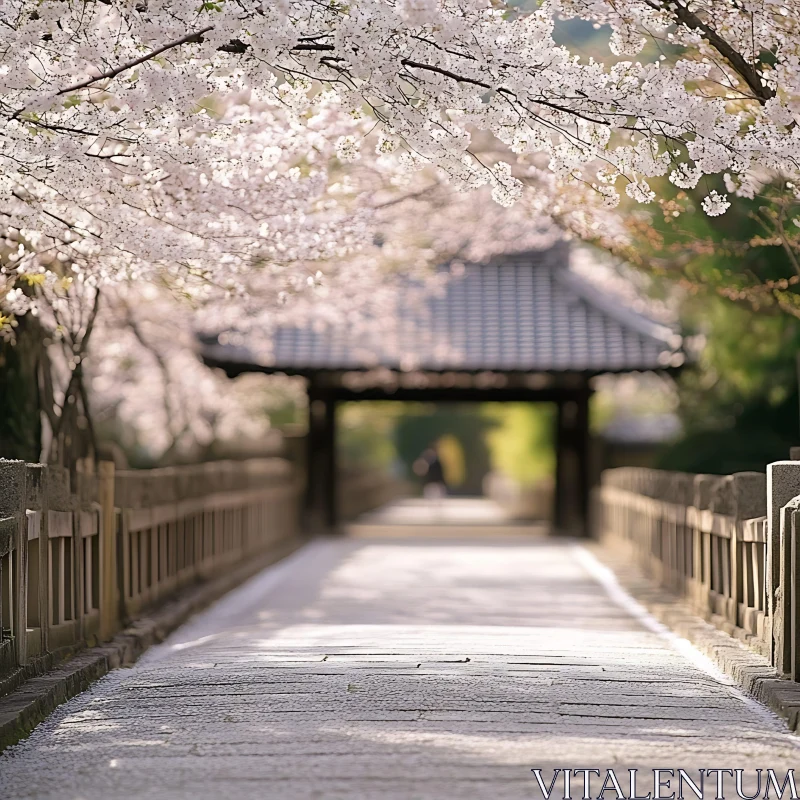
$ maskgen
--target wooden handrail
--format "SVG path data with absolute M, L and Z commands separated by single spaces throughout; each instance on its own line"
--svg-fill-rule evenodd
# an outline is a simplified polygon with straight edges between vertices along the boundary
M 237 462 L 221 462 L 145 471 L 116 471 L 112 463 L 80 464 L 73 482 L 62 468 L 0 460 L 0 680 L 7 686 L 9 677 L 47 653 L 110 639 L 128 620 L 164 601 L 192 581 L 217 576 L 298 535 L 299 484 L 289 463 L 278 458 Z
M 604 472 L 601 483 L 594 495 L 594 521 L 597 536 L 613 546 L 623 548 L 650 577 L 689 602 L 700 615 L 728 632 L 735 630 L 758 651 L 773 658 L 772 632 L 775 625 L 769 616 L 768 583 L 767 485 L 766 475 L 759 473 L 740 473 L 728 476 L 693 475 L 641 468 L 621 468 Z

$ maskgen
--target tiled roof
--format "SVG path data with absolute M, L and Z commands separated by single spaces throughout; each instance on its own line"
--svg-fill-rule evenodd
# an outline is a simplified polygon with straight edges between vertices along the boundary
M 302 372 L 382 367 L 439 371 L 510 371 L 589 372 L 594 373 L 661 369 L 681 363 L 680 338 L 674 331 L 625 307 L 614 297 L 592 286 L 568 269 L 568 251 L 561 245 L 549 249 L 502 256 L 486 264 L 466 264 L 462 274 L 449 278 L 443 292 L 420 303 L 417 295 L 409 292 L 408 303 L 401 294 L 397 322 L 391 334 L 374 338 L 344 326 L 281 327 L 274 337 L 271 357 L 259 364 L 274 371 Z M 244 347 L 207 343 L 203 354 L 214 363 L 255 361 Z

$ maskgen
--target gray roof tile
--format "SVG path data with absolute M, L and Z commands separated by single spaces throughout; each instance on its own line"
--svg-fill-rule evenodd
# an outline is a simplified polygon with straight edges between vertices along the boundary
M 568 254 L 562 245 L 547 250 L 505 255 L 485 264 L 467 264 L 462 275 L 450 277 L 442 295 L 429 297 L 421 309 L 415 299 L 400 297 L 396 342 L 388 335 L 384 341 L 365 341 L 364 336 L 344 326 L 317 328 L 313 325 L 279 328 L 274 337 L 272 358 L 264 365 L 275 371 L 305 372 L 317 369 L 335 370 L 382 367 L 440 370 L 562 371 L 601 372 L 664 369 L 677 346 L 674 331 L 629 309 L 567 268 Z M 253 361 L 245 348 L 208 344 L 203 352 L 216 363 Z

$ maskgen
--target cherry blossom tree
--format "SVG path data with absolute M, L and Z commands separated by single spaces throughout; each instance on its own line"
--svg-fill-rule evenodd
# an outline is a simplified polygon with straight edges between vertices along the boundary
M 248 374 L 231 381 L 218 371 L 206 368 L 197 356 L 191 308 L 148 283 L 106 297 L 98 315 L 97 326 L 102 335 L 94 337 L 89 349 L 86 386 L 93 425 L 97 428 L 99 442 L 113 440 L 140 463 L 163 463 L 197 459 L 210 454 L 218 456 L 220 443 L 232 443 L 239 451 L 259 455 L 274 453 L 276 444 L 270 435 L 270 413 L 289 404 L 301 405 L 305 395 L 302 379 Z
M 460 186 L 491 184 L 496 201 L 510 205 L 522 190 L 507 162 L 483 164 L 470 149 L 471 130 L 487 130 L 517 153 L 548 152 L 555 173 L 590 182 L 613 204 L 620 180 L 629 196 L 645 204 L 653 199 L 646 179 L 667 174 L 679 186 L 695 186 L 702 176 L 728 172 L 737 183 L 754 167 L 797 172 L 798 10 L 796 0 L 764 3 L 684 2 L 677 0 L 549 0 L 540 4 L 491 0 L 355 0 L 346 4 L 314 0 L 185 2 L 76 2 L 8 0 L 2 10 L 5 68 L 2 107 L 8 144 L 4 158 L 10 170 L 6 193 L 23 174 L 27 186 L 59 192 L 74 182 L 102 186 L 108 161 L 120 149 L 133 154 L 140 170 L 162 169 L 164 160 L 185 164 L 187 144 L 197 140 L 197 130 L 214 126 L 213 114 L 201 113 L 204 97 L 242 89 L 277 97 L 300 113 L 322 86 L 357 115 L 367 106 L 384 131 L 384 149 L 405 148 L 408 157 L 436 163 Z M 556 16 L 581 18 L 609 27 L 611 55 L 641 60 L 611 59 L 606 63 L 579 58 L 553 40 Z M 703 203 L 707 214 L 722 214 L 729 202 L 723 193 L 711 188 Z M 357 135 L 339 139 L 340 155 L 354 158 L 360 144 Z
M 798 186 L 800 84 L 797 0 L 759 3 L 665 0 L 556 0 L 539 4 L 520 0 L 389 0 L 171 1 L 5 0 L 0 6 L 0 118 L 3 122 L 0 179 L 0 211 L 6 233 L 0 291 L 0 333 L 17 338 L 25 325 L 66 346 L 67 387 L 52 392 L 60 419 L 71 397 L 107 294 L 110 308 L 125 300 L 131 286 L 149 284 L 164 298 L 185 298 L 194 328 L 274 324 L 281 313 L 343 315 L 391 304 L 391 275 L 457 249 L 458 231 L 431 231 L 426 245 L 401 214 L 376 217 L 387 209 L 405 210 L 444 178 L 457 192 L 486 188 L 500 207 L 545 212 L 574 234 L 614 248 L 625 234 L 598 209 L 616 207 L 622 190 L 632 202 L 651 204 L 663 179 L 684 190 L 705 185 L 700 206 L 708 215 L 719 215 L 763 173 Z M 609 56 L 602 61 L 580 57 L 555 41 L 558 18 L 582 18 L 609 30 Z M 351 164 L 381 177 L 391 192 L 369 191 L 333 166 Z M 385 227 L 381 257 L 375 260 L 376 230 Z
M 542 3 L 481 0 L 356 0 L 348 4 L 302 0 L 278 2 L 65 2 L 61 0 L 8 0 L 0 10 L 3 51 L 0 110 L 4 123 L 1 193 L 8 227 L 44 244 L 50 254 L 91 262 L 100 279 L 147 278 L 167 266 L 171 281 L 184 282 L 202 275 L 237 292 L 254 250 L 265 250 L 254 229 L 277 217 L 255 186 L 285 145 L 288 129 L 296 135 L 293 149 L 314 147 L 310 131 L 333 143 L 341 161 L 357 159 L 368 125 L 344 127 L 341 114 L 324 113 L 332 106 L 381 128 L 380 154 L 399 154 L 408 167 L 434 163 L 458 189 L 489 184 L 496 201 L 509 206 L 522 195 L 526 165 L 545 157 L 563 192 L 568 182 L 582 182 L 613 208 L 622 189 L 635 201 L 648 204 L 656 196 L 648 181 L 665 175 L 680 188 L 695 187 L 704 175 L 726 175 L 726 185 L 709 186 L 701 204 L 707 214 L 723 213 L 731 193 L 749 193 L 755 172 L 797 173 L 798 49 L 796 1 L 744 5 L 710 1 L 690 5 L 669 0 L 568 0 Z M 610 57 L 602 62 L 578 57 L 554 40 L 556 18 L 583 18 L 608 27 Z M 485 160 L 473 143 L 477 130 L 489 133 L 511 156 Z M 235 99 L 243 94 L 285 114 L 240 109 Z M 253 221 L 238 201 L 259 197 L 260 215 Z M 286 186 L 269 186 L 275 209 L 284 208 Z M 330 243 L 329 230 L 313 232 L 304 240 Z M 208 259 L 212 239 L 226 257 Z M 297 255 L 280 247 L 284 265 Z M 185 210 L 190 195 L 198 200 L 195 211 Z M 258 127 L 261 141 L 243 130 Z
M 114 313 L 140 304 L 131 316 L 122 312 L 122 319 L 146 317 L 140 305 L 149 302 L 137 287 L 148 286 L 155 290 L 159 312 L 179 318 L 190 337 L 194 318 L 199 326 L 224 325 L 228 315 L 240 319 L 261 316 L 294 295 L 314 289 L 319 282 L 318 263 L 341 258 L 371 240 L 370 210 L 353 189 L 328 174 L 337 138 L 363 126 L 320 96 L 301 122 L 279 102 L 262 103 L 247 95 L 208 99 L 216 119 L 214 131 L 197 132 L 180 163 L 173 153 L 171 171 L 137 163 L 138 156 L 125 145 L 99 161 L 107 178 L 101 186 L 77 180 L 68 192 L 34 179 L 26 183 L 22 174 L 1 208 L 7 220 L 0 255 L 0 336 L 14 343 L 0 358 L 4 381 L 24 390 L 18 401 L 7 390 L 2 414 L 12 428 L 39 427 L 31 408 L 41 407 L 49 424 L 53 446 L 63 452 L 60 434 L 74 422 L 88 419 L 83 364 L 99 327 L 104 338 L 120 329 Z M 25 436 L 28 458 L 38 455 L 33 432 Z M 84 423 L 88 438 L 93 438 L 90 424 Z

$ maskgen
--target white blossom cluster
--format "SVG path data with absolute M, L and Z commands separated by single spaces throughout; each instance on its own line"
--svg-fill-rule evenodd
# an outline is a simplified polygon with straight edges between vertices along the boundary
M 477 164 L 469 149 L 469 131 L 487 130 L 517 153 L 547 152 L 551 170 L 559 177 L 591 181 L 593 167 L 605 165 L 606 179 L 595 187 L 610 208 L 617 204 L 621 182 L 628 196 L 643 204 L 656 198 L 647 180 L 666 175 L 681 188 L 694 188 L 702 176 L 729 173 L 744 183 L 752 170 L 769 169 L 795 175 L 800 155 L 800 134 L 795 120 L 800 109 L 800 5 L 794 0 L 760 3 L 699 2 L 576 0 L 545 2 L 529 13 L 494 2 L 385 3 L 360 0 L 346 7 L 311 8 L 292 4 L 292 26 L 329 32 L 280 55 L 282 65 L 345 84 L 339 91 L 346 103 L 365 96 L 389 131 L 402 137 L 413 152 L 440 165 L 458 184 L 501 183 L 494 197 L 501 203 L 513 202 L 519 192 L 502 191 L 507 184 L 498 180 L 502 164 Z M 605 64 L 580 59 L 553 41 L 555 17 L 579 17 L 612 27 L 610 49 L 618 56 L 640 56 L 649 42 L 670 54 Z M 713 194 L 702 206 L 715 215 L 725 206 Z
M 800 100 L 800 9 L 796 0 L 732 3 L 727 0 L 548 0 L 541 4 L 505 4 L 496 0 L 352 0 L 346 3 L 311 0 L 219 0 L 200 4 L 183 0 L 72 2 L 61 0 L 5 0 L 0 7 L 2 53 L 0 107 L 4 120 L 4 191 L 11 194 L 21 173 L 60 190 L 68 177 L 100 190 L 118 177 L 102 168 L 115 151 L 136 152 L 138 170 L 163 169 L 163 158 L 190 163 L 197 129 L 217 128 L 211 96 L 245 90 L 279 97 L 286 107 L 302 115 L 321 85 L 356 115 L 368 104 L 388 135 L 400 137 L 414 153 L 457 174 L 469 153 L 470 129 L 486 129 L 516 150 L 547 150 L 556 169 L 571 174 L 597 159 L 608 163 L 632 182 L 667 173 L 671 164 L 704 173 L 744 173 L 752 164 L 795 171 L 800 137 L 794 124 Z M 610 52 L 642 59 L 605 64 L 579 59 L 552 39 L 555 17 L 579 17 L 611 27 Z M 480 180 L 508 188 L 507 177 L 489 164 Z M 641 57 L 647 43 L 666 41 L 668 57 Z M 347 158 L 355 157 L 358 142 L 344 134 L 337 148 Z M 290 84 L 275 76 L 295 75 Z
M 144 281 L 168 288 L 173 294 L 207 306 L 239 297 L 271 308 L 280 294 L 305 290 L 315 262 L 341 258 L 371 240 L 370 211 L 361 204 L 354 189 L 331 193 L 330 163 L 335 154 L 335 135 L 348 133 L 362 125 L 343 114 L 335 103 L 321 95 L 301 120 L 271 96 L 268 103 L 236 95 L 224 102 L 216 97 L 214 125 L 183 126 L 176 118 L 147 133 L 149 147 L 107 144 L 105 152 L 58 161 L 58 147 L 77 140 L 38 132 L 27 145 L 51 138 L 54 155 L 42 154 L 47 168 L 41 175 L 17 165 L 15 174 L 7 165 L 12 154 L 4 149 L 0 157 L 7 171 L 1 180 L 10 191 L 0 202 L 6 236 L 19 247 L 8 253 L 0 267 L 0 329 L 11 333 L 14 317 L 36 306 L 35 292 L 64 289 L 64 281 L 79 278 L 101 288 Z
M 433 163 L 462 190 L 490 184 L 495 201 L 508 207 L 522 196 L 520 176 L 505 160 L 484 161 L 470 147 L 475 131 L 486 131 L 523 158 L 542 151 L 559 180 L 588 180 L 612 208 L 622 187 L 637 202 L 653 201 L 648 179 L 666 175 L 681 188 L 695 186 L 703 175 L 727 174 L 741 185 L 751 170 L 767 169 L 795 175 L 800 154 L 800 1 L 791 0 L 731 3 L 726 0 L 558 0 L 510 6 L 496 0 L 353 0 L 347 2 L 232 0 L 203 3 L 174 0 L 71 2 L 64 0 L 4 0 L 0 5 L 0 111 L 4 135 L 0 158 L 0 203 L 7 227 L 43 237 L 92 265 L 100 280 L 147 277 L 147 270 L 167 264 L 214 276 L 216 283 L 240 292 L 237 276 L 257 259 L 308 260 L 356 245 L 360 232 L 308 210 L 326 182 L 326 160 L 356 161 L 368 116 L 381 127 L 380 153 L 403 151 L 409 164 Z M 639 60 L 596 61 L 577 57 L 554 41 L 554 19 L 579 17 L 611 27 L 610 51 Z M 643 56 L 644 46 L 655 41 L 668 56 Z M 722 205 L 711 196 L 704 205 L 718 212 Z M 606 169 L 601 183 L 594 178 L 598 165 Z

